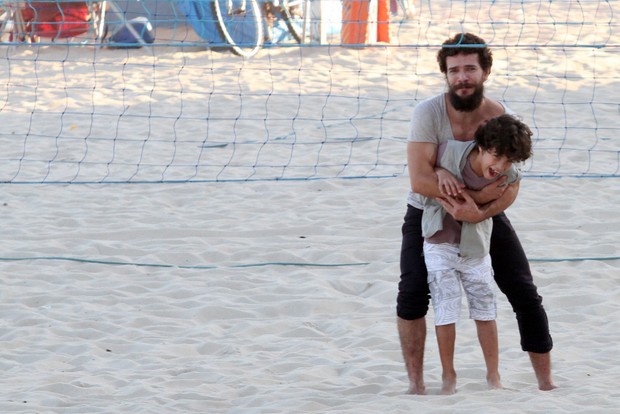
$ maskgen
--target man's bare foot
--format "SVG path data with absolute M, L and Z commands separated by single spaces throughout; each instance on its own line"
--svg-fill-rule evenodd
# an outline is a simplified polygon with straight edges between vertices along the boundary
M 556 385 L 550 382 L 542 382 L 544 383 L 539 382 L 539 390 L 544 391 L 550 391 L 554 389 L 558 388 Z
M 443 374 L 442 377 L 442 388 L 440 394 L 443 395 L 451 395 L 456 393 L 456 384 L 457 380 L 456 373 L 451 373 L 449 374 Z
M 488 374 L 487 377 L 487 383 L 490 390 L 496 390 L 503 389 L 503 387 L 501 383 L 501 379 L 499 373 L 495 372 L 497 373 Z
M 553 382 L 551 374 L 551 364 L 550 353 L 539 353 L 529 352 L 530 359 L 538 382 L 539 390 L 544 391 L 548 391 L 558 388 Z

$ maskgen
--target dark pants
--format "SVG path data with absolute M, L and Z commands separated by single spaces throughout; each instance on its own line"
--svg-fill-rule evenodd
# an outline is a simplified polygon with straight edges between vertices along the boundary
M 548 352 L 554 347 L 549 331 L 547 316 L 542 304 L 542 297 L 538 295 L 532 276 L 527 258 L 512 225 L 504 213 L 493 217 L 493 227 L 490 252 L 497 285 L 507 297 L 516 315 L 521 338 L 521 346 L 524 351 L 540 353 Z M 402 229 L 403 235 L 400 260 L 401 272 L 397 302 L 397 315 L 404 320 L 414 320 L 425 316 L 428 310 L 430 297 L 427 280 L 427 272 L 423 255 L 423 240 L 421 226 L 422 210 L 408 206 Z

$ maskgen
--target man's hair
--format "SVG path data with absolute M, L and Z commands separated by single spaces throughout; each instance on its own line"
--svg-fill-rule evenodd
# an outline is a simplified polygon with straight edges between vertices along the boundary
M 459 54 L 474 54 L 478 55 L 479 63 L 483 71 L 487 72 L 491 69 L 493 61 L 491 50 L 487 46 L 483 39 L 471 33 L 459 33 L 448 39 L 442 44 L 442 48 L 437 52 L 437 60 L 442 73 L 447 73 L 447 67 L 446 58 L 449 56 L 455 56 Z
M 487 123 L 479 127 L 475 134 L 476 145 L 483 150 L 492 151 L 498 156 L 505 156 L 512 162 L 519 162 L 524 161 L 532 156 L 532 143 L 531 138 L 533 134 L 527 125 L 512 115 L 506 114 L 490 119 Z

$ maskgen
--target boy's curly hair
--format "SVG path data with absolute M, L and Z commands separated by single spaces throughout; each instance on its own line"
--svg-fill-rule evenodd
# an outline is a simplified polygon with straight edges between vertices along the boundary
M 505 156 L 512 162 L 521 162 L 526 160 L 532 156 L 532 142 L 531 138 L 533 134 L 527 125 L 512 115 L 506 114 L 490 119 L 487 123 L 479 127 L 475 134 L 476 145 L 483 150 L 494 152 L 498 156 Z
M 493 61 L 492 53 L 483 39 L 471 33 L 459 33 L 448 39 L 442 44 L 442 48 L 437 52 L 437 59 L 441 72 L 445 74 L 447 73 L 446 57 L 453 56 L 460 54 L 477 54 L 480 66 L 486 72 L 490 71 Z

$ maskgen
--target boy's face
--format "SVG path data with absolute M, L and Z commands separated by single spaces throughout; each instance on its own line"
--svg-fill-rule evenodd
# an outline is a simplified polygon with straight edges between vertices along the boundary
M 509 160 L 507 156 L 498 156 L 493 148 L 489 150 L 482 150 L 481 155 L 481 166 L 483 174 L 483 177 L 489 180 L 494 180 L 500 175 L 505 172 L 511 167 L 513 163 Z

